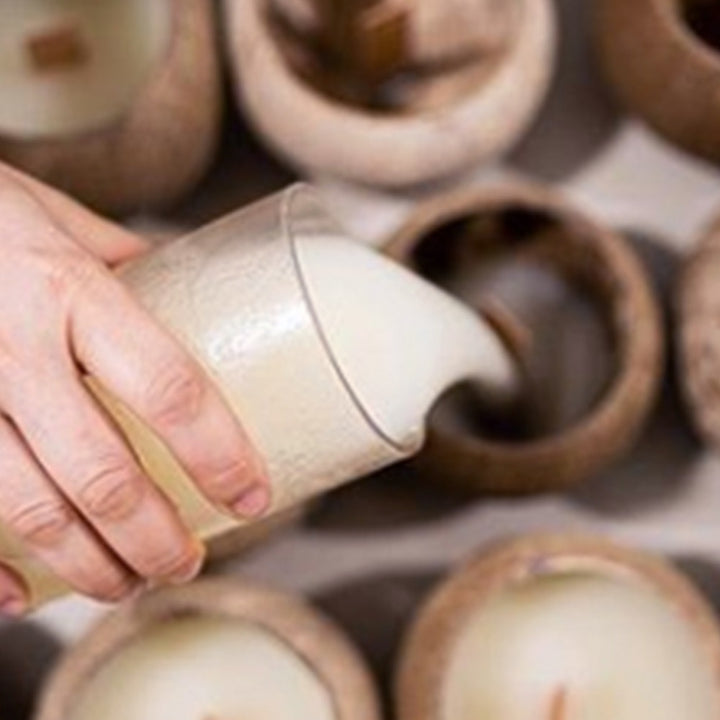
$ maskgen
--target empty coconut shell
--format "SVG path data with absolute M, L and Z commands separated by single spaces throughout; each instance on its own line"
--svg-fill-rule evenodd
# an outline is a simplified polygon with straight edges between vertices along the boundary
M 720 282 L 720 219 L 711 226 L 703 240 L 687 261 L 681 277 L 678 293 L 678 317 L 680 329 L 680 374 L 686 399 L 696 426 L 704 438 L 716 448 L 720 448 Z
M 512 27 L 499 47 L 470 62 L 472 83 L 464 67 L 432 68 L 394 74 L 405 62 L 406 50 L 396 48 L 403 43 L 400 30 L 380 34 L 370 56 L 394 69 L 379 87 L 373 73 L 352 72 L 316 53 L 305 32 L 278 20 L 278 12 L 271 12 L 270 1 L 225 0 L 229 52 L 235 76 L 236 94 L 251 123 L 272 149 L 306 173 L 321 173 L 378 186 L 403 187 L 462 172 L 510 148 L 532 121 L 548 87 L 554 61 L 556 20 L 550 0 L 513 0 Z M 406 14 L 411 17 L 417 10 L 413 2 Z M 442 83 L 442 92 L 432 92 L 435 83 Z M 447 5 L 435 2 L 441 16 Z
M 644 271 L 630 246 L 616 233 L 588 219 L 559 196 L 534 186 L 519 185 L 505 188 L 463 190 L 422 204 L 384 246 L 387 254 L 472 303 L 495 324 L 522 363 L 534 333 L 494 299 L 495 287 L 481 274 L 499 262 L 510 269 L 527 265 L 581 293 L 592 305 L 602 322 L 611 362 L 607 378 L 600 378 L 593 399 L 567 422 L 551 423 L 531 421 L 520 433 L 514 429 L 523 413 L 513 412 L 497 427 L 485 422 L 483 403 L 472 393 L 463 391 L 440 412 L 431 414 L 427 444 L 416 460 L 418 467 L 439 482 L 458 485 L 468 490 L 517 493 L 565 488 L 595 474 L 616 460 L 633 445 L 655 400 L 663 368 L 663 341 L 659 307 Z M 529 382 L 524 395 L 536 405 L 529 410 L 541 419 L 552 400 L 546 389 L 566 385 L 582 368 L 557 369 L 553 364 L 548 373 L 557 375 L 535 385 Z M 468 291 L 461 278 L 478 272 Z
M 99 623 L 61 662 L 44 691 L 37 714 L 37 720 L 66 720 L 72 718 L 88 685 L 118 653 L 124 651 L 135 641 L 141 641 L 154 629 L 175 621 L 207 618 L 234 621 L 255 626 L 272 636 L 313 673 L 331 698 L 336 720 L 379 720 L 380 712 L 374 684 L 361 657 L 338 627 L 297 597 L 229 579 L 211 579 L 183 587 L 159 590 L 123 607 Z M 273 693 L 291 693 L 291 688 L 274 687 L 270 678 L 267 691 Z M 232 668 L 233 658 L 231 654 L 224 661 Z M 302 717 L 302 708 L 294 708 L 297 717 Z M 263 670 L 265 679 L 271 669 L 266 665 Z M 212 699 L 212 691 L 202 696 Z M 266 655 L 258 662 L 268 662 Z
M 123 112 L 103 125 L 80 131 L 27 133 L 0 129 L 0 159 L 65 191 L 98 210 L 118 214 L 166 206 L 181 198 L 200 178 L 214 155 L 220 124 L 221 94 L 212 3 L 202 0 L 160 0 L 167 8 L 167 47 Z M 71 27 L 62 27 L 42 36 L 28 38 L 29 46 L 38 72 L 48 68 L 58 71 L 60 65 L 92 63 L 93 57 L 82 36 Z
M 715 162 L 720 162 L 720 107 L 716 101 L 720 88 L 720 5 L 713 0 L 600 0 L 597 4 L 596 32 L 601 62 L 610 83 L 623 103 L 668 140 L 693 153 Z
M 720 688 L 720 630 L 711 607 L 695 588 L 682 574 L 660 559 L 616 545 L 604 539 L 575 535 L 532 535 L 501 543 L 487 549 L 455 572 L 437 588 L 412 623 L 400 660 L 396 680 L 397 720 L 445 720 L 444 703 L 450 666 L 460 639 L 471 621 L 494 599 L 503 593 L 541 579 L 572 575 L 595 576 L 646 589 L 653 595 L 662 599 L 680 620 L 687 623 L 700 653 L 705 655 L 709 679 Z M 557 712 L 541 716 L 553 720 L 565 717 L 555 702 Z M 483 673 L 482 667 L 472 667 L 473 674 Z

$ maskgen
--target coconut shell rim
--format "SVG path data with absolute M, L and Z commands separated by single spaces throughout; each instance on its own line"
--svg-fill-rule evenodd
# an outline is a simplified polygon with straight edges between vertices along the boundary
M 475 149 L 463 148 L 462 161 L 442 163 L 440 154 L 435 152 L 434 160 L 413 158 L 413 162 L 398 161 L 391 173 L 385 163 L 385 173 L 376 168 L 370 170 L 345 148 L 352 142 L 342 142 L 342 138 L 353 134 L 363 138 L 364 154 L 374 151 L 380 159 L 384 156 L 378 151 L 388 145 L 387 135 L 402 136 L 412 127 L 414 133 L 424 132 L 429 119 L 445 125 L 471 111 L 474 117 L 480 114 L 478 107 L 486 108 L 489 82 L 484 86 L 483 92 L 466 95 L 460 103 L 432 111 L 384 116 L 366 112 L 317 92 L 290 68 L 268 32 L 261 35 L 262 43 L 256 40 L 252 62 L 243 50 L 243 19 L 236 7 L 246 7 L 255 14 L 253 22 L 262 28 L 264 21 L 256 9 L 258 4 L 242 5 L 243 0 L 225 0 L 226 13 L 229 17 L 226 33 L 236 99 L 247 118 L 264 142 L 291 165 L 311 172 L 326 173 L 362 183 L 384 187 L 409 187 L 461 172 L 477 162 L 503 152 L 523 134 L 536 115 L 549 87 L 555 65 L 557 22 L 552 3 L 542 0 L 542 12 L 547 15 L 542 42 L 533 41 L 540 49 L 535 64 L 544 68 L 539 78 L 528 84 L 533 90 L 516 94 L 518 107 L 505 122 L 499 137 L 488 138 Z M 286 108 L 300 116 L 306 114 L 313 117 L 313 126 L 324 126 L 326 136 L 339 135 L 331 144 L 330 152 L 309 155 L 302 147 L 303 143 L 295 131 L 290 131 L 267 109 L 258 109 L 268 100 L 259 101 L 248 89 L 247 76 L 257 54 L 272 70 L 276 82 L 268 82 L 267 73 L 264 82 L 280 87 Z M 493 73 L 494 85 L 504 80 L 504 73 L 519 70 L 506 61 Z M 458 142 L 450 142 L 448 133 L 438 131 L 435 138 L 445 138 L 443 145 L 457 149 Z M 517 48 L 522 46 L 523 33 L 518 33 Z M 525 0 L 526 10 L 537 0 Z M 333 128 L 346 128 L 344 133 L 332 132 Z M 508 57 L 515 61 L 515 54 L 509 52 Z M 521 27 L 532 25 L 526 21 Z
M 184 11 L 188 6 L 185 0 L 163 0 L 168 4 L 169 16 L 169 33 L 164 50 L 146 74 L 145 79 L 138 86 L 124 109 L 108 121 L 79 131 L 59 133 L 40 133 L 28 136 L 6 131 L 0 126 L 0 142 L 21 148 L 24 146 L 29 147 L 39 144 L 72 144 L 108 134 L 116 133 L 127 124 L 132 116 L 141 111 L 148 102 L 152 103 L 157 87 L 162 84 L 162 76 L 168 66 L 172 65 L 178 49 L 178 35 L 176 31 L 178 13 Z
M 718 695 L 720 699 L 720 626 L 708 601 L 689 579 L 669 562 L 655 555 L 623 546 L 600 536 L 575 533 L 538 533 L 497 541 L 477 553 L 437 585 L 411 622 L 402 644 L 395 677 L 395 706 L 398 720 L 441 720 L 445 670 L 451 660 L 459 637 L 465 625 L 489 600 L 508 588 L 551 575 L 586 571 L 629 582 L 650 589 L 675 609 L 680 619 L 685 618 L 697 637 L 699 646 L 712 664 Z
M 174 619 L 204 616 L 232 619 L 256 624 L 271 634 L 298 656 L 327 691 L 339 720 L 380 720 L 379 702 L 375 685 L 366 664 L 359 651 L 337 624 L 298 596 L 235 578 L 206 578 L 186 586 L 161 588 L 124 605 L 95 624 L 79 643 L 69 650 L 53 672 L 41 696 L 34 720 L 66 720 L 74 699 L 101 665 L 150 626 Z
M 593 220 L 557 192 L 527 181 L 488 187 L 465 188 L 447 193 L 420 204 L 382 246 L 382 251 L 390 257 L 412 268 L 411 257 L 426 234 L 449 222 L 476 212 L 494 212 L 505 206 L 536 210 L 558 219 L 564 227 L 581 231 L 605 259 L 613 278 L 621 278 L 623 317 L 634 316 L 636 324 L 645 326 L 649 349 L 642 349 L 639 335 L 630 328 L 619 325 L 613 312 L 612 341 L 614 350 L 624 341 L 623 356 L 618 358 L 614 372 L 603 392 L 577 422 L 539 437 L 517 442 L 460 433 L 446 432 L 430 427 L 430 445 L 435 443 L 443 457 L 434 462 L 435 448 L 419 461 L 434 475 L 453 481 L 454 470 L 452 464 L 459 456 L 468 465 L 477 465 L 477 480 L 456 479 L 456 484 L 501 492 L 527 492 L 568 487 L 594 473 L 625 452 L 638 436 L 655 402 L 664 372 L 665 340 L 658 300 L 640 260 L 621 234 Z M 515 484 L 483 479 L 483 464 L 489 457 L 509 467 L 542 466 L 545 473 L 557 466 L 559 474 L 568 475 L 555 481 L 547 479 L 535 485 L 532 478 L 519 478 Z M 568 463 L 581 456 L 598 441 L 597 434 L 619 446 L 612 454 L 611 460 L 601 462 L 588 473 L 575 474 Z M 629 387 L 635 395 L 633 412 L 617 412 L 624 404 Z

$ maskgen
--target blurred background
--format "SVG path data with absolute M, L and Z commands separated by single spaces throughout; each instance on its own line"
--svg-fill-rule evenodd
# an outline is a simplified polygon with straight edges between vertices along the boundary
M 679 562 L 720 605 L 720 545 L 716 528 L 720 510 L 720 460 L 703 448 L 693 434 L 679 398 L 672 348 L 662 396 L 636 448 L 612 467 L 566 493 L 519 498 L 471 497 L 427 483 L 411 466 L 398 467 L 336 491 L 314 503 L 299 524 L 276 535 L 243 557 L 228 559 L 212 568 L 309 594 L 347 629 L 370 659 L 384 689 L 396 648 L 410 613 L 430 586 L 448 567 L 488 540 L 521 531 L 578 529 L 605 533 L 620 541 L 666 554 Z M 548 92 L 527 130 L 499 160 L 486 160 L 463 172 L 407 189 L 383 189 L 307 168 L 299 172 L 270 150 L 235 102 L 233 62 L 222 52 L 222 132 L 210 166 L 193 189 L 162 211 L 135 207 L 120 219 L 160 243 L 282 188 L 300 177 L 318 186 L 331 209 L 359 241 L 380 246 L 421 201 L 454 187 L 535 181 L 562 192 L 571 204 L 595 219 L 624 233 L 638 252 L 663 302 L 671 345 L 675 339 L 671 320 L 676 276 L 682 260 L 720 209 L 720 170 L 673 147 L 620 108 L 601 76 L 592 42 L 593 3 L 555 0 L 558 26 L 556 58 Z M 0 624 L 0 694 L 8 720 L 28 718 L 39 683 L 65 644 L 72 643 L 104 609 L 89 601 L 73 598 L 52 605 L 21 624 Z M 601 333 L 575 289 L 541 285 L 531 302 L 540 302 L 546 325 L 562 326 L 562 338 L 546 334 L 544 348 L 553 347 L 549 367 L 566 369 L 545 392 L 564 393 L 564 406 L 577 414 L 591 395 L 603 357 L 588 359 L 587 347 L 602 347 Z M 216 23 L 221 27 L 229 21 L 216 4 Z M 301 114 L 287 122 L 301 125 L 306 118 Z M 7 6 L 0 2 L 0 26 Z

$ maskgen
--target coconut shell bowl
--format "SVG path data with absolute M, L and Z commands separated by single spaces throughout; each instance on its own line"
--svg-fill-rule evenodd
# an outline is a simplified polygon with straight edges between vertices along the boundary
M 552 3 L 548 0 L 344 0 L 338 3 L 321 0 L 225 0 L 228 46 L 239 104 L 265 143 L 302 173 L 337 177 L 369 185 L 396 188 L 418 185 L 464 172 L 505 151 L 517 141 L 533 119 L 546 92 L 553 71 L 556 30 Z
M 524 384 L 520 400 L 511 407 L 495 408 L 470 387 L 458 388 L 442 399 L 431 416 L 428 441 L 415 463 L 429 478 L 472 491 L 519 493 L 565 489 L 603 470 L 625 454 L 635 442 L 654 403 L 663 371 L 664 341 L 658 304 L 640 262 L 622 236 L 584 216 L 562 197 L 535 185 L 517 185 L 500 188 L 468 189 L 424 202 L 388 241 L 384 252 L 471 304 L 497 327 L 515 354 Z M 543 304 L 542 286 L 554 283 L 589 305 L 589 319 L 564 328 L 566 294 L 549 306 L 544 337 L 533 308 Z M 587 342 L 576 338 L 592 318 L 603 343 L 597 353 L 590 344 L 578 359 L 566 360 L 557 354 L 557 345 Z M 593 375 L 579 405 L 567 414 L 554 406 L 582 373 Z M 510 272 L 515 286 L 531 288 L 520 303 L 501 295 L 497 279 Z M 594 367 L 595 356 L 606 357 L 606 363 Z
M 219 129 L 221 100 L 213 5 L 206 0 L 159 0 L 150 3 L 139 0 L 64 0 L 54 3 L 2 1 L 0 9 L 0 159 L 63 190 L 100 211 L 116 215 L 165 207 L 180 199 L 199 180 L 213 156 Z
M 693 154 L 715 163 L 720 162 L 720 107 L 716 101 L 720 88 L 720 3 L 714 0 L 598 0 L 596 31 L 600 61 L 608 80 L 621 102 L 667 140 Z

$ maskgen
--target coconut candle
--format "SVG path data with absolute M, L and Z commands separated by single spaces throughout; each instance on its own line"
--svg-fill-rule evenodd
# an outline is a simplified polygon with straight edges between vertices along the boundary
M 4 101 L 0 104 L 0 133 L 33 137 L 80 133 L 110 123 L 125 111 L 167 48 L 170 36 L 169 4 L 165 2 L 148 3 L 143 0 L 55 0 L 0 0 L 0 93 Z
M 213 4 L 205 0 L 102 0 L 0 0 L 0 159 L 60 189 L 105 214 L 123 215 L 167 206 L 177 201 L 198 181 L 214 156 L 220 125 L 222 105 Z
M 299 186 L 147 255 L 123 271 L 122 278 L 155 317 L 166 326 L 195 354 L 223 391 L 265 459 L 273 484 L 273 511 L 281 511 L 323 491 L 417 452 L 424 439 L 424 419 L 431 405 L 449 385 L 471 377 L 480 389 L 492 395 L 511 394 L 514 377 L 512 360 L 498 336 L 477 314 L 382 255 L 347 240 L 309 190 Z M 90 380 L 91 385 L 117 420 L 149 474 L 178 506 L 188 524 L 205 540 L 236 528 L 238 521 L 215 510 L 200 495 L 174 458 L 152 432 Z M 46 571 L 0 530 L 0 558 L 18 570 L 29 584 L 36 603 L 59 591 Z
M 712 720 L 720 716 L 720 635 L 710 609 L 683 577 L 662 562 L 593 539 L 565 537 L 530 537 L 504 546 L 469 564 L 438 590 L 415 624 L 401 669 L 398 688 L 399 720 L 478 720 L 482 718 L 509 720 L 634 720 L 638 718 Z
M 349 642 L 334 625 L 299 600 L 286 595 L 229 581 L 210 581 L 181 589 L 167 590 L 121 610 L 95 629 L 61 664 L 44 695 L 39 714 L 40 720 L 153 720 L 166 717 L 176 720 L 235 720 L 261 718 L 268 720 L 375 720 L 379 715 L 375 692 L 367 670 Z

